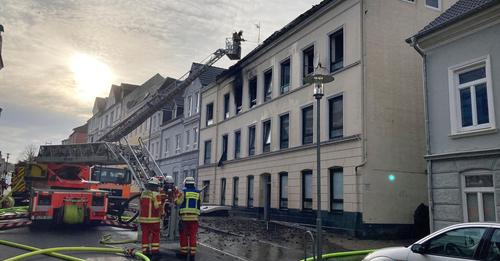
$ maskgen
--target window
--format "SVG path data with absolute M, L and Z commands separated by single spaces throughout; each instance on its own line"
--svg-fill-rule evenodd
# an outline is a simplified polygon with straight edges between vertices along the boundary
M 344 200 L 343 199 L 343 190 L 344 186 L 343 179 L 343 168 L 331 168 L 330 170 L 329 168 L 330 176 L 330 205 L 331 211 L 343 211 L 343 204 Z
M 287 59 L 281 63 L 281 69 L 280 88 L 280 93 L 283 94 L 289 91 L 290 79 L 290 59 Z
M 222 153 L 220 161 L 226 161 L 227 159 L 228 142 L 228 136 L 227 134 L 222 136 Z
M 233 207 L 237 207 L 238 205 L 238 193 L 239 193 L 238 189 L 239 183 L 239 179 L 238 177 L 234 177 L 233 180 Z
M 312 144 L 313 142 L 313 107 L 312 105 L 302 109 L 302 144 Z
M 176 137 L 176 148 L 175 152 L 176 154 L 180 152 L 181 146 L 181 134 L 177 134 Z
M 241 131 L 236 131 L 234 137 L 235 137 L 234 148 L 234 157 L 235 159 L 239 159 L 240 158 L 241 142 Z
M 332 139 L 343 137 L 343 96 L 339 96 L 329 99 L 329 138 Z
M 305 210 L 312 210 L 312 171 L 310 170 L 305 170 L 303 171 L 302 172 L 302 209 Z
M 189 148 L 190 140 L 190 130 L 188 130 L 185 132 L 186 138 L 186 150 L 190 149 Z
M 255 126 L 251 126 L 252 127 L 249 127 L 248 145 L 248 155 L 251 156 L 255 154 Z
M 187 103 L 188 108 L 187 113 L 188 111 L 188 116 L 191 116 L 192 114 L 192 96 L 188 96 Z
M 194 100 L 195 98 L 194 103 L 194 107 L 197 114 L 200 110 L 200 94 L 201 93 L 197 92 L 193 95 L 195 96 Z
M 263 122 L 263 138 L 262 142 L 263 146 L 263 152 L 269 152 L 271 147 L 271 122 L 270 120 Z
M 425 0 L 426 6 L 431 8 L 441 10 L 441 0 Z
M 285 149 L 289 147 L 289 114 L 285 114 L 285 115 L 280 116 L 280 149 Z
M 496 212 L 494 196 L 495 189 L 492 175 L 464 175 L 463 178 L 465 208 L 464 209 L 464 214 L 466 222 L 496 222 Z
M 174 182 L 175 184 L 180 185 L 180 183 L 184 181 L 180 181 L 180 180 L 179 176 L 178 171 L 173 171 L 172 176 L 173 174 Z
M 224 95 L 224 113 L 223 118 L 225 119 L 229 118 L 229 107 L 230 97 L 229 93 L 228 93 Z
M 343 29 L 341 29 L 337 31 L 330 35 L 329 39 L 330 45 L 330 72 L 333 72 L 338 70 L 342 68 L 343 67 L 344 49 L 344 42 Z
M 257 77 L 255 77 L 249 80 L 249 108 L 251 108 L 257 104 Z
M 209 141 L 205 141 L 204 148 L 204 164 L 210 164 L 211 162 L 211 140 L 207 140 Z
M 203 194 L 202 201 L 204 203 L 209 203 L 210 184 L 210 181 L 203 181 L 203 188 L 206 188 L 203 190 Z
M 220 203 L 223 207 L 225 205 L 225 201 L 226 187 L 226 180 L 227 179 L 223 178 L 221 180 L 221 188 L 220 199 Z
M 500 260 L 500 229 L 496 229 L 492 236 L 491 241 L 490 239 L 491 242 L 487 251 L 487 256 L 485 260 L 487 261 L 491 261 Z
M 194 127 L 196 128 L 193 128 L 193 146 L 197 146 L 196 145 L 198 142 L 198 128 Z
M 264 73 L 264 102 L 271 100 L 272 96 L 272 88 L 273 90 L 272 81 L 273 80 L 272 73 L 272 69 L 270 69 Z
M 284 172 L 283 172 L 279 174 L 280 180 L 280 189 L 279 193 L 280 193 L 279 201 L 279 205 L 280 209 L 287 209 L 288 207 L 288 173 Z
M 314 73 L 314 46 L 310 46 L 312 47 L 309 47 L 303 51 L 303 77 L 305 77 L 313 73 Z
M 466 65 L 450 69 L 450 95 L 454 95 L 450 100 L 452 129 L 452 133 L 464 132 L 485 129 L 490 129 L 495 128 L 493 102 L 489 58 L 483 58 L 478 61 L 473 62 Z
M 237 81 L 234 86 L 234 97 L 235 111 L 235 115 L 239 114 L 242 108 L 242 88 L 241 81 Z
M 213 103 L 211 103 L 206 105 L 206 126 L 212 125 L 213 123 Z
M 248 176 L 248 180 L 247 197 L 247 206 L 248 208 L 252 208 L 253 207 L 253 203 L 254 185 L 254 176 Z
M 469 259 L 473 259 L 475 253 L 481 239 L 487 228 L 474 227 L 476 228 L 461 228 L 449 231 L 439 235 L 427 241 L 423 244 L 425 248 L 425 255 L 433 255 L 451 257 Z M 429 259 L 433 259 L 431 256 Z

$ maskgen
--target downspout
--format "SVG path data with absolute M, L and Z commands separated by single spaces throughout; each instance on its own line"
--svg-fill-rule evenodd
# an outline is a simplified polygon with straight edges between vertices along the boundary
M 355 166 L 355 175 L 357 183 L 355 188 L 358 201 L 358 211 L 361 211 L 362 207 L 360 203 L 361 202 L 360 187 L 362 185 L 362 181 L 361 176 L 358 175 L 358 168 L 364 166 L 367 161 L 366 136 L 366 115 L 365 110 L 366 106 L 365 91 L 365 85 L 366 67 L 364 61 L 365 53 L 366 47 L 365 49 L 364 32 L 365 32 L 364 19 L 365 12 L 364 9 L 364 0 L 360 0 L 360 17 L 361 33 L 360 37 L 361 47 L 361 65 L 362 69 L 361 74 L 361 105 L 362 133 L 362 162 Z M 357 235 L 359 227 L 358 220 L 355 220 L 354 225 L 354 234 Z
M 422 72 L 423 87 L 425 124 L 426 146 L 426 155 L 431 155 L 431 147 L 429 127 L 429 121 L 428 100 L 427 77 L 427 66 L 426 64 L 427 60 L 427 56 L 419 45 L 417 40 L 414 36 L 411 39 L 410 45 L 419 53 L 423 60 L 423 74 Z M 431 158 L 426 160 L 427 182 L 427 189 L 429 204 L 429 218 L 430 232 L 432 233 L 434 230 L 434 219 L 433 221 L 434 214 L 433 212 L 434 208 L 432 190 L 432 162 Z

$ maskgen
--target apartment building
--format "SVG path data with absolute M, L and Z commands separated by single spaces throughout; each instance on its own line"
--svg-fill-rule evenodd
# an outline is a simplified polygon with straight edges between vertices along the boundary
M 153 156 L 157 161 L 163 173 L 172 176 L 177 185 L 181 185 L 185 177 L 190 176 L 197 178 L 198 156 L 199 115 L 200 107 L 200 90 L 215 81 L 215 77 L 221 73 L 224 69 L 211 66 L 202 74 L 170 103 L 161 111 L 152 116 L 152 130 L 149 141 L 149 147 Z M 202 65 L 194 62 L 191 67 L 190 71 L 198 70 Z
M 141 85 L 125 84 L 117 85 L 113 85 L 110 90 L 108 97 L 96 97 L 93 108 L 93 115 L 88 122 L 88 142 L 95 142 L 106 133 L 111 130 L 114 126 L 127 117 L 140 107 L 144 106 L 146 97 L 154 92 L 163 85 L 174 80 L 170 78 L 166 79 L 159 74 L 156 74 Z M 139 136 L 146 142 L 149 142 L 150 130 L 153 118 L 151 117 L 143 122 L 140 126 L 130 133 L 126 137 L 131 144 L 137 144 Z
M 428 140 L 426 156 L 429 175 L 431 229 L 436 230 L 454 224 L 464 222 L 500 222 L 500 136 L 496 122 L 500 122 L 500 72 L 500 0 L 459 0 L 453 6 L 408 40 L 424 57 L 426 71 L 425 72 Z
M 304 13 L 273 34 L 254 50 L 218 77 L 216 82 L 202 89 L 200 127 L 199 186 L 209 186 L 203 197 L 204 203 L 232 206 L 236 214 L 266 218 L 311 224 L 315 222 L 316 190 L 315 117 L 316 107 L 313 96 L 313 85 L 304 83 L 304 77 L 317 72 L 315 68 L 319 62 L 326 67 L 327 73 L 335 77 L 335 81 L 324 85 L 324 97 L 319 108 L 321 113 L 321 202 L 323 224 L 365 237 L 390 236 L 410 236 L 414 212 L 418 205 L 427 202 L 425 166 L 425 146 L 421 58 L 403 42 L 438 15 L 455 1 L 425 0 L 325 0 Z
M 67 139 L 66 139 L 61 142 L 63 145 L 72 144 L 78 144 L 87 143 L 88 137 L 88 123 L 85 124 L 77 127 L 72 130 L 72 132 Z

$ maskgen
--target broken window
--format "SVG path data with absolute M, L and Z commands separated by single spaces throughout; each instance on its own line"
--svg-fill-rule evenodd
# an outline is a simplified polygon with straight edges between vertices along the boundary
M 255 77 L 249 80 L 249 108 L 251 108 L 257 104 L 257 77 Z
M 229 93 L 228 93 L 224 95 L 224 119 L 230 118 L 229 117 L 229 107 L 230 97 Z
M 310 46 L 312 47 L 309 47 L 303 51 L 303 78 L 314 73 L 314 46 Z
M 269 152 L 271 147 L 271 121 L 269 120 L 263 123 L 263 141 L 262 139 L 263 145 L 263 152 Z
M 271 100 L 272 96 L 272 88 L 273 90 L 272 81 L 272 69 L 269 69 L 268 71 L 264 73 L 264 102 Z

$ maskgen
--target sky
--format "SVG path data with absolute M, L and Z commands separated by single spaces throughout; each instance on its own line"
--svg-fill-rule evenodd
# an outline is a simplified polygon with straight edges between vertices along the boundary
M 256 47 L 259 31 L 255 25 L 261 23 L 261 41 L 321 0 L 191 0 L 136 0 L 87 0 L 83 1 L 59 0 L 0 0 L 0 23 L 4 26 L 2 54 L 5 66 L 0 72 L 0 108 L 4 108 L 0 116 L 0 151 L 11 154 L 10 162 L 20 160 L 26 145 L 58 144 L 70 135 L 72 129 L 83 124 L 91 117 L 94 98 L 98 96 L 107 96 L 111 85 L 123 83 L 141 84 L 158 72 L 163 76 L 179 77 L 189 70 L 191 63 L 201 61 L 217 49 L 224 47 L 225 39 L 235 31 L 243 29 L 246 41 L 242 46 L 244 54 Z M 214 65 L 226 68 L 235 62 L 224 58 Z

